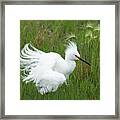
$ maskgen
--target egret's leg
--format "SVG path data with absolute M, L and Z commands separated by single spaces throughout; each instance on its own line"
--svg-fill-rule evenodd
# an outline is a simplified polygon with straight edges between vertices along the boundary
M 69 83 L 70 82 L 66 81 L 69 80 L 69 75 L 65 75 L 66 79 L 68 79 L 65 81 L 65 85 L 68 85 Z

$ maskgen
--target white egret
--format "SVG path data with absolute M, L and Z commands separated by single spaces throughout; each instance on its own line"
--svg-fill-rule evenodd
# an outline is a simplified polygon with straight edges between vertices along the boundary
M 89 63 L 84 60 L 80 58 L 80 55 L 77 49 L 77 47 L 76 43 L 69 41 L 65 53 L 65 59 L 62 58 L 58 53 L 52 52 L 47 53 L 37 49 L 30 44 L 26 44 L 22 50 L 21 51 L 21 59 L 20 63 L 21 65 L 21 69 L 24 72 L 23 81 L 26 81 L 26 83 L 31 81 L 35 82 L 37 88 L 39 93 L 43 94 L 42 95 L 49 92 L 53 92 L 57 90 L 57 88 L 65 82 L 66 82 L 66 79 L 68 79 L 70 74 L 72 73 L 76 66 L 76 64 L 75 60 L 81 60 L 87 64 L 90 65 Z

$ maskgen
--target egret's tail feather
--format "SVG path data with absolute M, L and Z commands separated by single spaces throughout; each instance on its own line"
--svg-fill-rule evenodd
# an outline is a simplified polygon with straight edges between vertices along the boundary
M 32 69 L 36 67 L 37 65 L 41 54 L 45 53 L 37 49 L 30 44 L 28 42 L 28 45 L 27 43 L 21 51 L 20 60 L 20 65 L 21 71 L 24 77 L 22 77 L 23 81 L 30 82 L 30 81 L 34 81 L 34 77 L 33 79 L 34 76 L 32 76 Z

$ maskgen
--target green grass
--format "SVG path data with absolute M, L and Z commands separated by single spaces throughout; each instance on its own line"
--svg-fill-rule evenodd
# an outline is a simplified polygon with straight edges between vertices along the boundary
M 71 35 L 76 35 L 76 39 L 72 40 L 76 42 L 82 58 L 91 63 L 91 68 L 79 61 L 77 61 L 77 66 L 74 71 L 70 76 L 69 80 L 67 80 L 68 84 L 68 85 L 63 84 L 63 85 L 59 87 L 57 91 L 52 93 L 48 93 L 44 95 L 42 95 L 38 92 L 36 87 L 34 83 L 31 82 L 27 84 L 21 80 L 20 85 L 20 99 L 23 100 L 99 100 L 100 98 L 100 21 L 98 20 L 92 20 L 94 21 L 86 20 L 60 20 L 55 21 L 53 20 L 49 21 L 43 20 L 45 21 L 37 20 L 21 20 L 20 23 L 20 41 L 21 39 L 20 45 L 21 49 L 23 48 L 25 44 L 31 42 L 33 46 L 34 46 L 39 49 L 44 51 L 47 52 L 53 51 L 59 53 L 63 58 L 64 56 L 65 47 L 66 39 Z

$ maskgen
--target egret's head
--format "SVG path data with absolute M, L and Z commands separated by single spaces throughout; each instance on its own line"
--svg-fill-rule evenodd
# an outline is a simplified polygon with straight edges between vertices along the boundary
M 69 42 L 66 49 L 65 54 L 66 59 L 71 60 L 78 60 L 78 57 L 80 57 L 80 55 L 77 49 L 77 47 L 76 43 L 75 43 L 71 41 L 69 41 Z
M 79 60 L 89 65 L 90 67 L 91 65 L 89 63 L 80 57 L 80 53 L 78 52 L 76 43 L 69 41 L 68 46 L 67 44 L 67 48 L 65 52 L 65 59 L 68 60 L 73 60 L 71 61 Z

